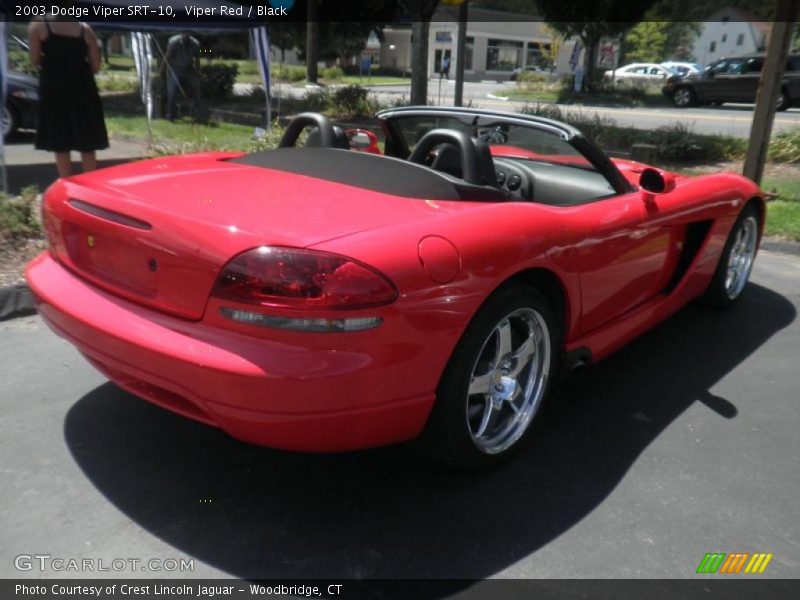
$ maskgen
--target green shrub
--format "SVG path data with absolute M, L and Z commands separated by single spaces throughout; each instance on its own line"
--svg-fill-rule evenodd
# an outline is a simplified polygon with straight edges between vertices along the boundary
M 517 76 L 517 83 L 522 86 L 533 83 L 545 83 L 549 81 L 549 77 L 542 73 L 522 70 Z
M 19 197 L 9 197 L 4 194 L 0 194 L 0 234 L 13 238 L 32 237 L 40 232 L 40 224 L 38 220 L 36 208 L 36 199 L 39 192 L 35 185 L 21 189 Z
M 329 80 L 341 80 L 345 75 L 343 70 L 339 67 L 330 67 L 322 70 L 322 78 Z
M 199 87 L 200 85 L 200 94 L 202 99 L 223 99 L 231 97 L 233 93 L 234 84 L 238 73 L 238 66 L 235 64 L 226 64 L 218 62 L 214 63 L 202 64 L 200 70 Z
M 290 82 L 291 83 L 301 81 L 305 79 L 307 74 L 306 67 L 300 65 L 272 64 L 271 67 L 271 76 L 276 81 Z
M 114 73 L 107 72 L 96 78 L 97 87 L 99 91 L 114 92 L 134 92 L 138 90 L 138 79 L 126 76 L 122 76 Z
M 283 136 L 285 129 L 276 123 L 269 129 L 266 130 L 264 136 L 260 138 L 255 138 L 251 139 L 248 149 L 249 152 L 253 152 L 277 148 L 278 144 Z
M 335 116 L 352 118 L 361 117 L 370 117 L 380 108 L 379 104 L 374 98 L 370 98 L 368 90 L 356 85 L 351 85 L 337 89 L 333 94 L 331 100 L 331 111 Z
M 308 90 L 302 100 L 302 110 L 313 112 L 325 112 L 331 107 L 332 101 L 331 94 L 325 88 L 319 88 L 321 89 Z
M 523 113 L 554 119 L 573 126 L 604 149 L 612 151 L 629 151 L 632 145 L 636 143 L 652 144 L 658 146 L 658 156 L 660 160 L 678 162 L 730 160 L 741 158 L 745 151 L 745 140 L 728 136 L 714 135 L 702 135 L 692 132 L 691 127 L 683 123 L 660 127 L 654 130 L 645 130 L 620 126 L 615 119 L 593 112 L 578 110 L 565 111 L 556 105 L 548 104 L 526 105 L 522 110 Z
M 790 130 L 779 133 L 772 138 L 769 147 L 769 158 L 774 161 L 779 162 L 800 163 L 800 128 L 795 128 Z
M 27 52 L 18 49 L 8 50 L 8 62 L 9 70 L 14 72 L 26 74 L 39 77 L 39 68 L 32 65 Z

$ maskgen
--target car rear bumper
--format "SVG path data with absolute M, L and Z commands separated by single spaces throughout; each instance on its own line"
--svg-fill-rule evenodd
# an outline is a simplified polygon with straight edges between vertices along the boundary
M 181 415 L 217 427 L 240 440 L 286 450 L 314 452 L 344 451 L 384 445 L 412 439 L 420 433 L 434 401 L 434 392 L 403 394 L 410 388 L 393 384 L 394 394 L 386 394 L 386 387 L 372 384 L 377 378 L 390 381 L 416 362 L 428 360 L 423 352 L 409 352 L 387 365 L 386 356 L 398 356 L 397 350 L 375 342 L 367 354 L 362 346 L 358 353 L 288 345 L 166 315 L 110 295 L 79 278 L 45 252 L 28 266 L 26 274 L 42 318 L 55 332 L 75 345 L 90 362 L 123 389 Z

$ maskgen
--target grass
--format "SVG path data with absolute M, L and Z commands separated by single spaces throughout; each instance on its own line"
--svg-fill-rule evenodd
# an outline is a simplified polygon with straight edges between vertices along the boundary
M 406 78 L 389 76 L 374 76 L 370 77 L 364 76 L 363 77 L 346 75 L 338 80 L 333 80 L 328 83 L 340 83 L 350 85 L 371 85 L 375 86 L 406 85 L 410 85 L 410 79 Z
M 766 235 L 779 237 L 796 241 L 800 241 L 800 177 L 765 177 L 761 186 L 765 191 L 777 193 L 777 199 L 769 203 L 765 228 Z
M 710 162 L 722 160 L 735 160 L 743 157 L 746 149 L 745 140 L 729 136 L 697 134 L 692 131 L 690 126 L 682 123 L 645 130 L 620 125 L 615 119 L 590 111 L 578 109 L 565 110 L 558 106 L 550 104 L 525 105 L 520 112 L 553 119 L 567 123 L 575 127 L 607 151 L 629 151 L 634 144 L 640 143 L 656 145 L 658 149 L 658 158 L 663 161 L 678 162 Z
M 765 234 L 768 236 L 773 236 L 800 242 L 800 201 L 775 200 L 769 203 L 767 211 L 767 218 L 765 226 Z
M 152 138 L 158 142 L 156 150 L 161 153 L 213 150 L 236 150 L 247 151 L 252 148 L 253 127 L 229 123 L 196 123 L 189 120 L 180 120 L 173 122 L 156 118 L 152 123 Z M 147 117 L 113 112 L 106 115 L 106 124 L 109 134 L 147 139 Z
M 505 93 L 509 98 L 519 101 L 556 103 L 561 104 L 580 104 L 602 106 L 634 107 L 639 106 L 666 106 L 670 105 L 669 101 L 658 88 L 626 87 L 613 87 L 609 85 L 604 85 L 592 92 L 575 92 L 568 80 L 550 83 L 544 80 L 522 81 L 513 89 Z

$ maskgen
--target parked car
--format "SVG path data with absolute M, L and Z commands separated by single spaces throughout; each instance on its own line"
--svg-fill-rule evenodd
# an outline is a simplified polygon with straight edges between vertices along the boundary
M 702 65 L 696 63 L 673 61 L 661 62 L 661 65 L 673 72 L 673 74 L 683 77 L 692 74 L 702 73 L 703 69 Z
M 26 268 L 41 317 L 121 388 L 186 417 L 219 428 L 240 440 L 295 451 L 338 452 L 413 440 L 423 451 L 461 468 L 491 467 L 520 447 L 549 390 L 563 373 L 602 359 L 698 297 L 722 309 L 736 304 L 745 289 L 763 230 L 765 196 L 751 180 L 729 173 L 683 176 L 627 160 L 611 159 L 572 126 L 540 117 L 478 109 L 421 106 L 389 109 L 376 114 L 385 137 L 384 155 L 348 150 L 348 136 L 319 114 L 303 113 L 289 124 L 278 149 L 250 154 L 223 152 L 173 156 L 122 165 L 58 180 L 44 194 L 42 216 L 50 247 Z M 303 131 L 311 126 L 313 146 L 296 147 Z
M 681 77 L 670 78 L 662 89 L 663 93 L 678 107 L 682 108 L 704 104 L 721 104 L 728 102 L 750 103 L 755 102 L 761 71 L 766 57 L 762 54 L 755 54 L 739 57 L 723 58 L 709 65 L 702 73 Z M 800 54 L 795 54 L 788 58 L 778 99 L 777 110 L 786 110 L 800 99 Z
M 519 67 L 513 70 L 510 79 L 513 81 L 517 81 L 519 78 L 521 73 L 525 72 L 526 73 L 539 75 L 544 78 L 552 76 L 552 71 L 543 67 L 536 65 L 529 65 L 523 68 Z
M 7 82 L 7 95 L 5 100 L 3 118 L 3 131 L 6 136 L 19 129 L 35 129 L 38 107 L 38 80 L 30 76 L 9 71 Z
M 663 82 L 669 77 L 675 75 L 672 71 L 662 65 L 653 63 L 633 63 L 611 71 L 611 70 L 604 72 L 604 77 L 608 80 L 613 80 L 617 83 L 622 84 L 651 84 Z

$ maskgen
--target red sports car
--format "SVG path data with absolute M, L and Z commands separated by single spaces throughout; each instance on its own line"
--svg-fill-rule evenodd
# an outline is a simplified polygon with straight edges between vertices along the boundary
M 753 182 L 732 173 L 687 178 L 626 160 L 612 160 L 571 126 L 543 118 L 477 109 L 410 107 L 383 111 L 376 116 L 385 136 L 383 155 L 375 154 L 374 140 L 359 130 L 357 147 L 322 115 L 302 114 L 290 124 L 278 149 L 251 154 L 209 153 L 146 160 L 57 181 L 46 193 L 43 214 L 50 249 L 30 263 L 26 273 L 45 321 L 119 386 L 160 406 L 221 429 L 240 440 L 294 451 L 343 451 L 413 440 L 428 453 L 466 469 L 490 466 L 518 448 L 555 379 L 575 366 L 596 362 L 700 296 L 721 308 L 734 304 L 745 289 L 766 216 L 763 194 Z

